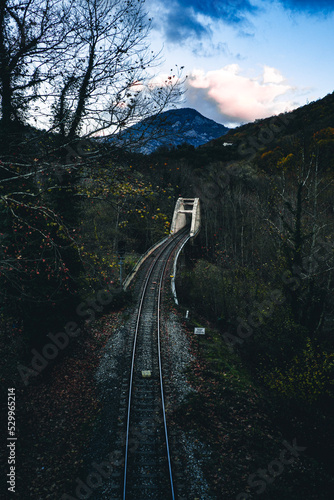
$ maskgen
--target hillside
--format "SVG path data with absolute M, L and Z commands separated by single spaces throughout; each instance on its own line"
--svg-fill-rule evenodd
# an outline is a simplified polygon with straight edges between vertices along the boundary
M 222 136 L 227 133 L 229 129 L 223 125 L 205 117 L 195 110 L 190 108 L 181 108 L 183 109 L 170 110 L 146 119 L 128 128 L 116 137 L 111 137 L 107 138 L 108 142 L 127 149 L 145 154 L 149 154 L 161 148 L 171 149 L 185 143 L 192 146 L 197 147 L 210 141 Z
M 291 112 L 282 114 L 250 123 L 228 131 L 224 138 L 216 138 L 202 147 L 206 149 L 218 150 L 223 148 L 224 142 L 233 143 L 237 148 L 240 155 L 243 156 L 252 155 L 262 149 L 270 146 L 271 149 L 282 143 L 282 140 L 292 136 L 304 137 L 307 141 L 315 132 L 334 126 L 334 92 L 323 98 L 299 108 Z

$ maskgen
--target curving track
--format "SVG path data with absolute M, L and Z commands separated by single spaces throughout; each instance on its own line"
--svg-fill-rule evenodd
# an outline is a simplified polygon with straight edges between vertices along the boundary
M 123 487 L 123 500 L 172 500 L 176 499 L 168 438 L 168 433 L 165 415 L 163 373 L 161 363 L 160 340 L 160 313 L 162 286 L 166 267 L 174 251 L 180 247 L 189 237 L 189 228 L 186 228 L 162 244 L 153 254 L 150 265 L 142 282 L 141 293 L 137 314 L 131 362 L 127 401 L 127 413 L 125 437 Z

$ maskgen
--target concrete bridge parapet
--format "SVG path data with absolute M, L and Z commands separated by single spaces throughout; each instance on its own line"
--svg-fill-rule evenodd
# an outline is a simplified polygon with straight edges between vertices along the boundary
M 178 198 L 176 203 L 172 221 L 171 229 L 170 233 L 174 234 L 183 228 L 188 223 L 189 217 L 187 219 L 187 214 L 191 215 L 190 237 L 196 236 L 200 229 L 201 220 L 200 213 L 200 207 L 199 198 Z

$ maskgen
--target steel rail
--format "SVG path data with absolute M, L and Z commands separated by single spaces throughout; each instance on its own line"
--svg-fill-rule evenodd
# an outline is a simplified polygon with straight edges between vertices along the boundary
M 130 425 L 131 405 L 133 382 L 135 359 L 139 326 L 141 318 L 141 314 L 146 293 L 147 288 L 154 268 L 162 255 L 168 248 L 170 245 L 171 249 L 167 256 L 166 261 L 161 273 L 161 278 L 159 286 L 158 303 L 158 348 L 159 370 L 160 384 L 162 400 L 162 405 L 167 454 L 172 496 L 172 500 L 175 499 L 172 475 L 170 455 L 168 440 L 167 426 L 165 414 L 164 395 L 163 389 L 160 347 L 160 326 L 159 313 L 161 298 L 162 279 L 164 275 L 168 261 L 172 252 L 185 237 L 188 238 L 187 233 L 189 229 L 188 228 L 178 232 L 172 239 L 162 243 L 163 247 L 159 253 L 152 262 L 147 272 L 142 290 L 142 293 L 138 309 L 132 352 L 131 365 L 129 383 L 128 407 L 126 428 L 125 447 L 124 473 L 123 486 L 123 500 L 126 500 L 126 493 L 129 446 Z
M 163 281 L 166 269 L 170 255 L 169 255 L 162 269 L 160 281 L 159 285 L 158 298 L 157 333 L 158 351 L 159 371 L 160 385 L 162 406 L 162 410 L 164 427 L 165 437 L 167 452 L 168 465 L 170 481 L 172 500 L 175 500 L 174 488 L 170 454 L 168 433 L 167 426 L 165 409 L 164 394 L 162 375 L 161 349 L 160 334 L 160 323 L 161 301 L 161 296 Z M 189 239 L 187 234 L 186 241 Z M 179 241 L 182 242 L 182 239 Z

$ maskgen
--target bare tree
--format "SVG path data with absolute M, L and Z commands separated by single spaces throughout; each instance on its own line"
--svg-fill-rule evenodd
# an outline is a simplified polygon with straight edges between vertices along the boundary
M 0 67 L 1 125 L 5 133 L 15 129 L 25 121 L 29 107 L 33 102 L 39 99 L 39 88 L 43 82 L 51 81 L 54 63 L 61 54 L 66 33 L 62 31 L 64 27 L 62 16 L 66 14 L 65 8 L 61 9 L 61 0 L 2 0 L 0 4 Z
M 277 163 L 281 174 L 281 178 L 276 187 L 277 204 L 270 219 L 266 218 L 272 231 L 277 234 L 278 250 L 285 260 L 286 270 L 282 278 L 287 288 L 287 293 L 290 297 L 292 309 L 295 319 L 308 327 L 311 331 L 316 332 L 321 329 L 333 274 L 333 262 L 332 229 L 333 219 L 326 202 L 333 184 L 332 176 L 326 172 L 326 166 L 319 161 L 319 145 L 315 142 L 311 142 L 308 147 L 296 144 L 295 152 L 284 157 Z
M 154 78 L 153 70 L 160 62 L 160 55 L 150 50 L 148 37 L 151 25 L 151 21 L 144 10 L 144 0 L 3 0 L 0 4 L 0 126 L 4 139 L 2 150 L 9 152 L 10 146 L 8 139 L 11 133 L 18 134 L 21 125 L 28 123 L 45 129 L 58 131 L 63 139 L 62 144 L 70 144 L 74 138 L 92 135 L 105 130 L 114 134 L 154 114 L 158 114 L 178 101 L 182 93 L 181 75 L 170 75 L 163 78 Z M 137 133 L 136 140 L 141 140 Z
M 154 113 L 159 113 L 180 96 L 179 79 L 171 76 L 159 82 L 153 80 L 153 75 L 148 76 L 148 69 L 157 65 L 159 61 L 159 54 L 155 54 L 149 49 L 148 38 L 151 23 L 143 9 L 143 1 L 125 0 L 80 0 L 71 5 L 70 14 L 65 21 L 68 25 L 67 48 L 60 66 L 58 78 L 53 81 L 53 94 L 57 95 L 53 104 L 55 125 L 63 137 L 71 141 L 76 135 L 90 135 L 106 129 L 114 133 Z
M 141 0 L 5 0 L 0 2 L 0 104 L 2 144 L 0 168 L 0 238 L 3 251 L 0 256 L 0 302 L 9 300 L 12 305 L 21 294 L 30 303 L 55 296 L 49 289 L 59 290 L 59 298 L 67 291 L 71 295 L 81 270 L 81 248 L 75 238 L 82 200 L 98 190 L 104 177 L 109 184 L 114 181 L 110 161 L 104 161 L 98 141 L 92 141 L 92 147 L 81 139 L 106 129 L 114 133 L 154 113 L 159 113 L 179 97 L 179 80 L 176 75 L 153 81 L 150 72 L 159 61 L 159 56 L 150 51 L 148 40 L 150 25 Z M 21 126 L 31 122 L 33 117 L 39 126 L 49 123 L 42 141 L 41 131 L 32 130 L 32 142 L 27 147 L 25 129 Z M 15 138 L 15 151 L 8 137 L 11 133 Z M 113 207 L 118 209 L 117 199 Z

